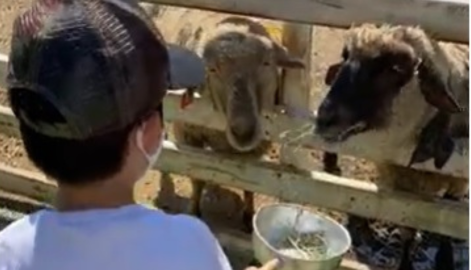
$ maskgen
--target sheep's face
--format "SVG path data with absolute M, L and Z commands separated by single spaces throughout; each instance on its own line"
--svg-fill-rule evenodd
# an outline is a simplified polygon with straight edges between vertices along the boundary
M 267 109 L 275 103 L 275 96 L 277 91 L 279 78 L 279 67 L 303 68 L 303 64 L 300 60 L 290 57 L 285 49 L 271 40 L 263 36 L 237 32 L 233 31 L 222 34 L 207 43 L 203 55 L 207 69 L 206 91 L 210 91 L 211 97 L 216 109 L 224 112 L 227 121 L 226 136 L 231 146 L 241 152 L 250 151 L 257 147 L 263 138 L 260 116 L 262 108 Z
M 319 107 L 316 125 L 316 133 L 323 137 L 328 142 L 341 142 L 353 135 L 373 129 L 380 129 L 386 125 L 390 119 L 394 99 L 400 91 L 413 77 L 419 62 L 418 58 L 411 47 L 392 36 L 385 33 L 370 31 L 369 35 L 353 29 L 347 37 L 347 41 L 342 54 L 343 61 L 329 68 L 326 78 L 326 84 L 330 85 L 330 89 Z

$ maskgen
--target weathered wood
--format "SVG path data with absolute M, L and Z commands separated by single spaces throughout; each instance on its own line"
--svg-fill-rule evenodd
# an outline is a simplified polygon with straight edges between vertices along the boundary
M 316 149 L 340 153 L 344 155 L 349 155 L 376 161 L 385 161 L 405 166 L 409 163 L 410 153 L 398 150 L 395 156 L 388 155 L 381 151 L 381 146 L 377 144 L 379 140 L 374 133 L 367 136 L 358 135 L 339 145 L 329 145 L 319 138 L 311 134 L 314 127 L 314 119 L 297 118 L 289 117 L 281 113 L 271 113 L 266 113 L 262 123 L 267 139 L 282 144 L 286 144 L 292 147 Z M 224 130 L 226 124 L 223 115 L 211 109 L 213 107 L 207 105 L 205 100 L 197 100 L 191 105 L 183 110 L 180 109 L 180 101 L 181 93 L 176 93 L 167 95 L 164 104 L 165 108 L 165 117 L 167 121 L 173 121 L 178 120 L 218 130 Z M 413 165 L 412 167 L 418 169 L 446 175 L 469 178 L 469 171 L 468 142 L 464 142 L 460 149 L 453 154 L 448 162 L 441 170 L 437 170 L 434 166 L 433 161 Z M 16 130 L 17 125 L 10 109 L 0 105 L 0 129 L 12 135 L 18 134 Z M 3 79 L 5 75 L 0 73 L 0 87 L 6 85 Z M 0 62 L 0 72 L 2 71 L 1 65 L 6 65 L 6 62 Z M 285 110 L 281 106 L 278 111 L 281 112 Z
M 360 134 L 341 144 L 335 145 L 330 145 L 326 143 L 320 138 L 314 135 L 312 131 L 314 128 L 314 119 L 310 120 L 289 117 L 281 112 L 285 109 L 281 107 L 278 113 L 265 113 L 262 125 L 265 130 L 264 133 L 269 140 L 279 143 L 301 148 L 302 147 L 340 153 L 344 155 L 349 155 L 376 161 L 385 161 L 403 166 L 407 166 L 411 154 L 403 149 L 398 149 L 395 155 L 381 151 L 381 135 L 371 134 L 371 133 L 366 136 Z M 165 116 L 169 121 L 180 120 L 214 129 L 221 130 L 225 130 L 225 122 L 222 115 L 214 111 L 206 104 L 204 100 L 200 100 L 184 110 L 178 108 L 179 97 L 176 95 L 168 95 L 165 101 Z M 440 170 L 436 169 L 432 161 L 413 165 L 412 167 L 419 170 L 423 170 L 445 175 L 450 175 L 467 178 L 469 177 L 468 148 L 468 142 L 463 142 L 462 147 L 453 153 L 448 163 Z
M 145 0 L 145 2 L 190 8 L 195 8 L 220 12 L 232 13 L 274 19 L 344 28 L 350 27 L 352 23 L 357 24 L 365 22 L 413 25 L 419 25 L 440 39 L 465 43 L 469 42 L 469 2 L 465 0 L 365 0 L 294 0 L 290 1 L 282 0 Z
M 160 8 L 159 6 L 151 3 L 141 2 L 140 5 L 145 11 L 149 16 L 153 17 L 158 15 Z
M 336 146 L 328 145 L 319 138 L 313 136 L 311 131 L 314 127 L 312 121 L 292 118 L 281 114 L 270 114 L 266 114 L 262 124 L 265 130 L 266 137 L 275 142 L 295 147 L 306 147 L 310 149 L 316 149 L 339 153 L 377 161 L 386 161 L 405 166 L 407 165 L 409 156 L 405 154 L 396 156 L 389 156 L 381 152 L 381 149 L 376 146 L 374 141 L 362 140 L 359 138 L 352 138 L 351 140 Z M 171 121 L 178 120 L 218 130 L 224 130 L 225 126 L 225 122 L 222 115 L 212 110 L 208 106 L 204 104 L 205 100 L 199 100 L 184 110 L 179 109 L 180 96 L 171 94 L 165 100 L 165 117 L 167 121 Z M 464 142 L 464 153 L 455 152 L 449 161 L 442 170 L 437 170 L 434 166 L 432 161 L 414 165 L 413 168 L 434 172 L 439 174 L 450 175 L 467 178 L 469 165 L 468 160 L 468 143 Z M 14 117 L 10 109 L 0 105 L 0 129 L 6 133 L 15 136 L 18 134 L 17 127 L 17 121 Z
M 184 146 L 178 146 L 169 141 L 165 141 L 162 155 L 156 165 L 155 169 L 165 172 L 186 175 L 192 178 L 204 179 L 218 185 L 229 186 L 272 196 L 295 203 L 308 204 L 371 218 L 375 218 L 407 226 L 430 231 L 459 238 L 468 239 L 468 205 L 464 203 L 428 200 L 407 193 L 379 191 L 374 184 L 346 178 L 337 177 L 323 172 L 294 170 L 286 168 L 281 165 L 261 161 L 242 159 L 237 159 L 232 156 L 222 155 L 207 151 Z M 26 171 L 0 166 L 0 189 L 4 188 L 14 192 L 33 197 L 49 196 L 53 190 L 54 186 L 39 175 Z
M 281 99 L 282 104 L 294 108 L 298 108 L 302 110 L 310 110 L 312 105 L 310 92 L 311 88 L 311 82 L 310 78 L 311 72 L 311 63 L 312 35 L 313 27 L 310 25 L 306 25 L 290 23 L 285 23 L 282 30 L 283 34 L 282 43 L 293 55 L 299 57 L 305 61 L 306 69 L 284 69 L 282 79 Z M 280 161 L 284 164 L 289 164 L 302 169 L 312 169 L 315 164 L 310 151 L 304 148 L 294 147 L 288 144 L 282 144 L 280 151 Z
M 31 198 L 40 200 L 41 201 L 50 201 L 50 198 L 52 198 L 56 188 L 56 185 L 52 182 L 47 180 L 45 176 L 40 173 L 36 173 L 20 169 L 13 168 L 0 163 L 0 189 L 13 193 L 27 196 Z
M 41 201 L 23 195 L 15 194 L 17 193 L 7 192 L 1 189 L 0 194 L 0 209 L 2 208 L 27 214 L 32 213 L 45 208 L 50 207 L 50 202 Z
M 353 138 L 353 139 L 337 146 L 328 145 L 319 138 L 313 136 L 311 131 L 314 127 L 312 122 L 288 117 L 284 115 L 266 114 L 263 120 L 263 124 L 267 138 L 275 142 L 301 148 L 306 147 L 312 149 L 317 149 L 344 154 L 377 161 L 386 161 L 405 166 L 408 162 L 408 155 L 389 156 L 381 152 L 381 148 L 375 147 L 375 142 Z M 203 100 L 200 100 L 184 110 L 179 109 L 180 95 L 169 95 L 165 100 L 165 116 L 168 121 L 180 120 L 218 130 L 224 130 L 225 126 L 225 122 L 223 116 L 205 106 Z M 442 170 L 437 170 L 434 166 L 432 161 L 414 165 L 413 168 L 442 174 L 468 178 L 468 143 L 464 142 L 463 146 L 465 151 L 463 153 L 455 152 L 449 161 Z M 18 134 L 17 127 L 17 121 L 9 108 L 0 105 L 0 128 L 5 133 L 15 136 Z
M 8 55 L 7 55 L 0 53 L 0 87 L 1 89 L 4 85 L 5 87 L 5 81 L 7 73 L 7 67 L 8 59 Z
M 13 115 L 13 113 L 9 107 L 1 106 L 0 107 L 0 132 L 9 136 L 19 137 L 19 130 L 18 123 L 16 119 Z

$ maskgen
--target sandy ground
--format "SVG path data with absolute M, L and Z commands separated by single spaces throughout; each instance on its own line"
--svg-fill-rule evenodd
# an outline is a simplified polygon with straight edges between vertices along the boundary
M 157 202 L 159 206 L 165 206 L 165 209 L 178 212 L 185 211 L 189 196 L 191 192 L 191 186 L 187 177 L 172 175 L 173 184 L 176 194 L 167 191 L 173 187 L 166 187 L 157 198 L 160 188 L 160 173 L 154 172 L 140 182 L 136 190 L 136 196 L 139 201 L 149 203 Z M 239 227 L 241 219 L 241 190 L 219 188 L 211 191 L 211 196 L 206 196 L 203 200 L 203 213 L 204 217 L 232 227 Z M 320 27 L 315 27 L 313 56 L 315 84 L 313 89 L 323 89 L 323 77 L 328 66 L 339 59 L 342 42 L 342 31 Z M 25 8 L 32 1 L 28 0 L 1 0 L 0 5 L 0 52 L 5 53 L 9 51 L 10 34 L 13 20 L 17 13 Z M 32 170 L 37 170 L 28 160 L 24 152 L 21 141 L 0 134 L 0 162 L 16 167 Z M 369 181 L 374 181 L 375 175 L 371 165 L 366 161 L 346 157 L 342 157 L 341 164 L 344 176 Z M 256 195 L 256 206 L 276 201 L 276 199 L 261 195 Z M 317 165 L 315 169 L 320 169 L 319 153 L 313 153 Z M 0 104 L 5 105 L 5 96 L 0 93 Z M 317 91 L 312 94 L 320 97 L 323 92 Z M 339 214 L 328 212 L 336 217 L 341 218 Z

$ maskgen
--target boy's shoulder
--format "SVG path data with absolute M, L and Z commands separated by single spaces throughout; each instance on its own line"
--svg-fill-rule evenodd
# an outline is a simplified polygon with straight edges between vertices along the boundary
M 0 232 L 0 243 L 4 243 L 7 241 L 19 241 L 28 236 L 28 234 L 35 230 L 35 224 L 37 219 L 43 214 L 43 210 L 27 215 L 23 216 L 22 218 L 18 219 L 10 224 L 2 230 Z
M 169 228 L 169 232 L 171 231 L 173 235 L 177 235 L 183 238 L 198 239 L 203 242 L 212 243 L 215 239 L 215 238 L 207 224 L 195 217 L 190 215 L 184 214 L 169 214 L 163 213 L 163 220 L 158 216 L 162 217 L 162 213 L 159 215 L 149 213 L 150 216 L 154 216 L 156 223 L 153 224 L 152 231 L 159 227 L 164 227 Z
M 186 245 L 198 251 L 196 261 L 202 261 L 202 267 L 197 269 L 208 269 L 231 270 L 232 268 L 224 252 L 217 239 L 208 226 L 204 222 L 197 218 L 189 215 L 181 214 L 173 217 L 180 233 L 178 234 L 182 236 L 182 241 L 188 241 Z
M 41 246 L 41 250 L 48 250 L 49 254 L 57 254 L 54 250 L 59 249 L 73 257 L 82 255 L 76 253 L 69 247 L 80 247 L 87 244 L 92 249 L 95 241 L 103 242 L 110 251 L 118 247 L 122 251 L 123 243 L 129 243 L 129 241 L 140 241 L 141 251 L 131 247 L 128 260 L 137 257 L 142 258 L 142 254 L 149 253 L 149 262 L 173 267 L 180 266 L 186 269 L 189 263 L 199 269 L 231 269 L 214 235 L 206 224 L 198 218 L 182 214 L 172 215 L 161 211 L 140 206 L 132 206 L 120 209 L 104 211 L 91 211 L 82 213 L 60 214 L 53 211 L 41 211 L 24 217 L 16 221 L 0 232 L 0 269 L 30 269 L 24 267 L 35 257 L 33 253 Z M 180 254 L 182 249 L 190 250 L 194 257 L 179 261 L 168 261 L 161 258 L 156 262 L 155 250 L 161 250 L 166 253 Z M 41 257 L 42 264 L 47 264 L 50 258 Z
M 212 235 L 207 225 L 199 219 L 189 215 L 181 214 L 171 215 L 158 210 L 146 207 L 140 207 L 140 209 L 136 209 L 147 217 L 147 220 L 152 230 L 156 230 L 155 223 L 163 223 L 168 226 L 169 224 L 173 230 L 174 229 L 208 236 Z M 12 242 L 19 243 L 32 237 L 35 233 L 41 218 L 46 214 L 46 210 L 41 210 L 25 216 L 13 222 L 0 231 L 0 243 Z
M 172 220 L 177 224 L 182 227 L 186 229 L 192 230 L 193 232 L 197 232 L 203 234 L 207 234 L 211 235 L 211 231 L 210 231 L 208 226 L 202 221 L 196 217 L 185 214 L 178 214 L 172 216 Z
M 185 231 L 189 233 L 196 234 L 194 233 L 201 234 L 207 236 L 213 236 L 208 226 L 204 222 L 197 218 L 193 216 L 185 214 L 171 214 L 165 213 L 157 209 L 149 207 L 143 206 L 144 210 L 152 222 L 159 223 L 163 222 L 170 226 L 170 228 L 177 230 L 181 230 Z M 151 225 L 155 226 L 155 224 Z M 155 229 L 156 227 L 152 227 Z
M 42 211 L 38 211 L 38 212 L 31 214 L 25 216 L 11 223 L 7 227 L 0 231 L 0 266 L 8 265 L 8 258 L 14 258 L 16 253 L 27 248 L 28 246 L 32 244 L 36 231 L 35 226 L 36 220 L 42 215 Z

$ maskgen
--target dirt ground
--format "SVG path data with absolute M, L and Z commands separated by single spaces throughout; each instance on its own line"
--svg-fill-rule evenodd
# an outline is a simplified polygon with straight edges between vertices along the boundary
M 191 192 L 191 186 L 187 177 L 176 175 L 171 175 L 176 195 L 169 191 L 172 187 L 165 187 L 157 198 L 160 188 L 160 173 L 153 172 L 143 179 L 136 190 L 136 197 L 140 202 L 151 203 L 157 202 L 159 206 L 163 206 L 170 211 L 182 212 L 186 210 L 187 199 Z M 211 192 L 211 196 L 206 196 L 202 203 L 204 217 L 231 227 L 239 227 L 241 222 L 241 190 L 218 188 L 216 192 Z M 342 41 L 342 31 L 316 26 L 315 30 L 313 60 L 316 83 L 314 89 L 323 89 L 323 77 L 328 66 L 339 59 Z M 9 45 L 12 22 L 17 13 L 29 5 L 30 0 L 1 0 L 0 5 L 0 52 L 5 53 L 9 52 Z M 16 167 L 32 170 L 37 170 L 28 160 L 24 152 L 21 141 L 0 134 L 0 162 Z M 365 161 L 342 156 L 341 163 L 344 176 L 369 181 L 374 181 L 375 175 L 372 165 Z M 261 195 L 256 195 L 256 205 L 273 202 L 277 199 Z M 313 154 L 317 161 L 317 169 L 321 169 L 318 152 Z M 0 93 L 0 104 L 5 105 L 5 96 Z M 328 212 L 336 217 L 341 218 L 341 216 L 333 212 Z M 316 91 L 314 95 L 321 96 L 322 92 Z

